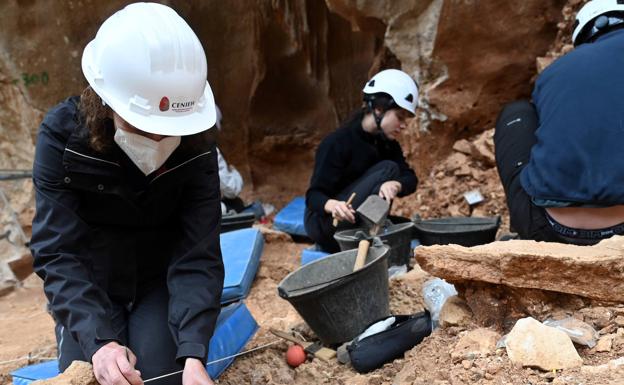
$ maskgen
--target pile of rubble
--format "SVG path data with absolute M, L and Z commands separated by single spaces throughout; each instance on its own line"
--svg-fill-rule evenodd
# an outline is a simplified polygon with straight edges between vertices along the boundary
M 624 258 L 624 237 L 616 236 L 591 247 L 518 240 L 494 243 L 470 248 L 453 245 L 420 247 L 416 249 L 416 261 L 426 272 L 454 284 L 460 294 L 446 301 L 440 315 L 439 324 L 446 329 L 464 328 L 458 341 L 450 353 L 452 360 L 468 369 L 473 368 L 473 362 L 477 357 L 500 356 L 506 351 L 507 358 L 515 367 L 553 373 L 547 382 L 562 384 L 583 383 L 582 378 L 600 375 L 609 380 L 624 381 Z M 493 362 L 489 360 L 483 373 L 484 378 L 488 379 L 488 366 Z M 616 358 L 605 360 L 604 353 Z M 471 325 L 479 327 L 469 330 Z
M 503 219 L 501 229 L 508 229 L 508 218 L 504 192 L 496 169 L 493 138 L 494 132 L 493 128 L 471 138 L 458 140 L 454 143 L 452 153 L 438 164 L 434 166 L 427 177 L 421 177 L 415 194 L 398 200 L 393 208 L 395 214 L 406 216 L 416 213 L 423 218 L 429 218 L 449 216 L 493 216 L 500 215 Z M 482 196 L 482 201 L 471 205 L 466 194 L 477 192 Z

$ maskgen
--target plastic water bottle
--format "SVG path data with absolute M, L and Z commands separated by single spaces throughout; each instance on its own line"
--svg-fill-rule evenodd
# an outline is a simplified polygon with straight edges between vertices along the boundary
M 431 315 L 432 325 L 432 329 L 438 328 L 439 323 L 439 317 L 441 309 L 448 298 L 458 294 L 454 286 L 439 278 L 435 278 L 426 282 L 423 286 L 422 293 L 425 304 Z

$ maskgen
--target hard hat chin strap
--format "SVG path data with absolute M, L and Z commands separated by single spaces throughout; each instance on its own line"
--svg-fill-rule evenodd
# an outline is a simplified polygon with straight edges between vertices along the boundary
M 382 113 L 378 115 L 373 107 L 372 101 L 369 100 L 367 103 L 368 108 L 370 112 L 373 116 L 379 133 L 383 134 L 382 128 L 381 127 L 381 123 L 383 119 L 385 112 L 386 111 L 382 111 Z

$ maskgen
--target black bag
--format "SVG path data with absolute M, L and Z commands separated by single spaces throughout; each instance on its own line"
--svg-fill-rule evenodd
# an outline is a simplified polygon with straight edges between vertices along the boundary
M 428 311 L 424 311 L 413 315 L 399 315 L 395 316 L 395 323 L 386 330 L 366 337 L 360 340 L 357 337 L 347 348 L 352 366 L 360 373 L 365 373 L 380 367 L 386 363 L 403 356 L 404 352 L 412 348 L 423 340 L 423 339 L 431 334 L 432 328 L 430 315 Z M 372 325 L 389 317 L 370 323 Z

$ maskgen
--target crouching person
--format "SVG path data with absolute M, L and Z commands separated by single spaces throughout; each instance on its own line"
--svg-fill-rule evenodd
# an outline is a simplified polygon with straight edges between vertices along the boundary
M 143 380 L 178 371 L 183 373 L 156 380 L 153 384 L 213 385 L 205 367 L 209 344 L 219 312 L 224 273 L 219 241 L 220 219 L 220 198 L 216 151 L 204 134 L 215 122 L 215 107 L 211 89 L 206 80 L 207 70 L 205 54 L 199 40 L 188 25 L 169 7 L 153 3 L 131 4 L 107 19 L 83 52 L 82 69 L 89 86 L 80 96 L 67 99 L 49 112 L 39 128 L 33 174 L 36 196 L 36 208 L 31 246 L 36 273 L 44 280 L 44 288 L 56 325 L 60 371 L 64 371 L 73 360 L 91 361 L 96 379 L 101 385 L 142 384 Z
M 324 250 L 332 253 L 339 251 L 339 247 L 333 236 L 336 230 L 332 223 L 334 219 L 340 220 L 339 229 L 354 225 L 356 220 L 354 207 L 358 207 L 369 195 L 376 194 L 390 201 L 397 197 L 409 195 L 415 191 L 417 183 L 416 175 L 407 163 L 397 138 L 401 131 L 407 127 L 408 120 L 414 116 L 418 98 L 417 85 L 411 77 L 402 71 L 392 69 L 382 71 L 371 78 L 364 87 L 364 107 L 341 127 L 327 136 L 320 144 L 316 153 L 314 170 L 306 195 L 305 228 L 308 236 Z M 357 194 L 351 204 L 346 204 L 353 191 Z
M 617 234 L 624 234 L 624 153 L 621 149 L 624 138 L 624 112 L 621 101 L 624 97 L 622 78 L 624 58 L 624 4 L 614 0 L 593 0 L 586 4 L 577 15 L 573 38 L 575 49 L 546 68 L 536 81 L 532 102 L 520 101 L 505 106 L 497 120 L 495 134 L 496 160 L 500 177 L 506 194 L 512 228 L 524 239 L 590 245 Z

